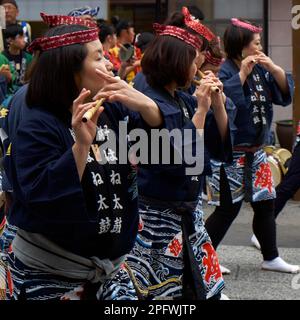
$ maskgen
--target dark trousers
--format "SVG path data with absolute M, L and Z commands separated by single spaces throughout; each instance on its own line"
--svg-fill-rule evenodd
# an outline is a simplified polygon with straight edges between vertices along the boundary
M 229 185 L 223 165 L 220 174 L 220 206 L 217 206 L 215 210 L 206 221 L 205 226 L 215 249 L 216 249 L 240 211 L 242 205 L 242 201 L 234 204 L 233 205 Z M 271 260 L 279 256 L 276 243 L 276 228 L 274 212 L 274 200 L 265 200 L 267 201 L 254 202 L 250 202 L 254 212 L 253 225 L 253 230 L 260 244 L 264 260 Z
M 298 143 L 294 150 L 289 166 L 288 172 L 284 177 L 281 183 L 277 186 L 276 191 L 277 197 L 275 201 L 275 219 L 283 208 L 288 200 L 294 196 L 294 195 L 300 187 L 300 143 Z

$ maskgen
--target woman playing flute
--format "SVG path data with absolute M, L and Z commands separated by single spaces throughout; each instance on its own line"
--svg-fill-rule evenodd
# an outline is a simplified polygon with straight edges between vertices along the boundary
M 224 44 L 227 57 L 226 61 L 222 64 L 219 76 L 224 85 L 224 91 L 227 97 L 231 98 L 237 108 L 237 112 L 234 123 L 237 129 L 234 136 L 234 162 L 230 165 L 212 161 L 214 175 L 210 180 L 212 199 L 212 204 L 218 205 L 216 209 L 206 222 L 206 227 L 216 249 L 232 223 L 238 214 L 242 205 L 243 200 L 250 202 L 254 212 L 253 229 L 255 235 L 259 241 L 263 258 L 262 268 L 266 270 L 295 273 L 299 271 L 299 266 L 286 263 L 279 255 L 276 243 L 276 229 L 274 211 L 274 200 L 276 196 L 270 168 L 263 147 L 268 142 L 273 113 L 272 103 L 284 106 L 290 105 L 293 94 L 293 81 L 291 76 L 286 74 L 282 68 L 277 65 L 267 56 L 262 52 L 261 39 L 261 28 L 247 21 L 233 18 L 224 35 Z
M 141 290 L 149 299 L 162 297 L 198 299 L 220 299 L 223 286 L 223 281 L 217 257 L 203 224 L 202 207 L 199 195 L 202 188 L 205 174 L 210 172 L 209 158 L 214 157 L 226 161 L 230 156 L 230 150 L 227 154 L 224 149 L 231 150 L 227 116 L 222 98 L 222 84 L 215 78 L 204 78 L 196 90 L 196 98 L 181 90 L 189 87 L 199 67 L 203 62 L 208 41 L 185 26 L 182 28 L 175 25 L 153 25 L 157 34 L 153 42 L 147 47 L 142 62 L 143 73 L 147 81 L 140 86 L 139 80 L 135 78 L 135 86 L 144 88 L 143 92 L 157 103 L 163 113 L 164 125 L 169 130 L 177 129 L 181 131 L 190 130 L 194 134 L 183 142 L 183 146 L 190 144 L 193 149 L 197 146 L 197 139 L 204 129 L 205 150 L 198 158 L 204 158 L 204 169 L 191 176 L 186 173 L 188 163 L 184 161 L 181 165 L 159 163 L 157 166 L 141 167 L 138 172 L 140 223 L 136 244 L 128 258 L 128 263 L 134 272 Z M 210 90 L 215 84 L 220 90 L 220 94 Z M 185 19 L 180 13 L 180 24 Z M 175 146 L 171 143 L 171 150 L 176 150 Z
M 134 244 L 138 226 L 136 168 L 130 164 L 119 164 L 117 148 L 105 149 L 104 144 L 114 136 L 118 139 L 119 121 L 127 122 L 128 127 L 134 128 L 145 124 L 156 127 L 162 124 L 161 112 L 154 101 L 112 76 L 112 66 L 103 56 L 103 49 L 98 37 L 98 29 L 77 25 L 60 25 L 49 30 L 44 37 L 36 39 L 29 47 L 36 54 L 36 60 L 29 84 L 17 96 L 16 104 L 22 107 L 22 118 L 14 135 L 10 137 L 11 145 L 5 159 L 5 170 L 12 185 L 14 199 L 10 214 L 10 222 L 19 228 L 7 260 L 13 278 L 6 296 L 11 299 L 42 300 L 77 299 L 137 299 L 136 292 L 127 272 L 122 267 L 127 254 Z M 96 104 L 92 99 L 101 88 L 104 94 L 108 85 L 114 85 L 114 92 L 109 93 L 109 98 L 86 123 L 81 122 L 84 113 Z M 120 143 L 128 146 L 125 138 Z

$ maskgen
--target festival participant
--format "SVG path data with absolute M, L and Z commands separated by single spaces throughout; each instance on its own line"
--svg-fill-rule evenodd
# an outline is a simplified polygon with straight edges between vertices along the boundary
M 223 83 L 225 95 L 232 99 L 237 108 L 237 114 L 235 120 L 236 131 L 234 139 L 234 160 L 232 164 L 228 165 L 212 160 L 214 174 L 210 180 L 212 201 L 217 207 L 213 214 L 208 218 L 205 225 L 216 249 L 240 210 L 243 200 L 249 202 L 254 210 L 253 231 L 260 243 L 263 257 L 262 268 L 266 270 L 294 273 L 299 272 L 299 266 L 289 264 L 279 257 L 276 241 L 276 229 L 274 213 L 274 200 L 276 196 L 270 168 L 263 147 L 268 138 L 273 113 L 272 104 L 287 106 L 291 103 L 293 92 L 293 82 L 291 76 L 286 74 L 282 68 L 277 65 L 267 56 L 262 52 L 261 39 L 261 28 L 244 20 L 233 18 L 224 35 L 224 43 L 227 60 L 222 64 L 219 77 Z
M 276 188 L 276 195 L 274 212 L 275 214 L 275 220 L 284 208 L 288 200 L 292 198 L 300 188 L 300 169 L 299 165 L 300 151 L 300 120 L 297 128 L 297 134 L 295 143 L 293 149 L 292 157 L 289 161 L 288 170 L 280 183 Z M 256 239 L 255 235 L 252 235 L 251 241 L 256 248 L 260 250 L 261 248 L 259 241 Z
M 3 51 L 3 55 L 8 59 L 10 65 L 16 72 L 16 77 L 14 85 L 14 92 L 25 83 L 26 79 L 26 73 L 29 67 L 32 60 L 32 56 L 24 50 L 26 45 L 24 33 L 23 29 L 20 25 L 16 24 L 14 25 L 9 25 L 4 31 L 4 40 L 8 43 L 7 49 Z
M 10 140 L 13 139 L 16 133 L 20 122 L 23 117 L 24 111 L 22 107 L 23 103 L 22 98 L 27 90 L 27 85 L 17 91 L 14 95 L 10 95 L 6 101 L 9 105 L 1 110 L 2 117 L 1 118 L 2 139 L 1 140 L 2 154 L 5 155 L 10 144 Z M 2 167 L 1 170 L 1 188 L 3 199 L 1 210 L 2 221 L 1 226 L 3 231 L 0 237 L 0 248 L 3 265 L 5 265 L 7 252 L 11 249 L 11 244 L 17 232 L 17 227 L 10 223 L 10 210 L 12 199 L 12 187 Z M 49 15 L 45 13 L 40 13 L 42 20 L 50 27 L 74 24 L 86 26 L 90 28 L 94 28 L 98 26 L 95 22 L 79 18 L 62 15 Z M 28 78 L 30 73 L 27 73 Z M 8 267 L 6 270 L 9 273 Z M 14 69 L 11 65 L 10 68 Z
M 205 60 L 201 67 L 201 70 L 204 74 L 207 70 L 212 72 L 217 76 L 220 70 L 222 63 L 225 61 L 224 54 L 221 49 L 221 45 L 220 41 L 221 41 L 219 37 L 215 37 L 214 39 L 210 41 L 209 46 L 206 52 L 205 56 Z
M 115 30 L 113 26 L 106 23 L 101 23 L 99 26 L 100 30 L 99 33 L 99 37 L 101 42 L 103 46 L 105 56 L 113 65 L 113 71 L 115 75 L 118 75 L 119 67 L 120 69 L 119 62 L 116 58 L 110 51 L 110 49 L 114 48 L 116 45 L 117 39 Z
M 275 218 L 277 218 L 278 214 L 282 211 L 287 201 L 293 197 L 295 193 L 299 190 L 300 186 L 300 180 L 299 176 L 300 172 L 299 168 L 300 146 L 300 120 L 297 127 L 297 135 L 293 150 L 292 157 L 289 164 L 288 170 L 280 184 L 276 188 L 275 211 Z
M 26 43 L 27 44 L 31 42 L 31 28 L 30 24 L 25 21 L 18 21 L 18 17 L 20 12 L 19 9 L 17 2 L 14 0 L 1 0 L 0 3 L 3 6 L 5 10 L 5 18 L 6 26 L 8 26 L 18 24 L 22 27 L 24 35 L 24 39 Z M 1 42 L 4 40 L 4 34 L 3 37 L 0 42 L 0 46 L 1 52 L 3 49 L 7 49 L 8 44 L 4 41 L 4 43 Z M 2 32 L 5 30 L 3 28 Z
M 126 50 L 129 49 L 125 46 L 133 46 L 133 54 L 131 58 L 127 62 L 126 70 L 122 71 L 122 76 L 129 84 L 133 80 L 135 76 L 140 70 L 141 50 L 134 46 L 135 32 L 134 26 L 131 22 L 124 20 L 119 20 L 115 18 L 113 21 L 115 27 L 117 38 L 117 42 L 114 48 L 110 49 L 110 53 L 113 55 L 114 59 L 115 67 L 120 70 L 123 64 L 120 58 L 120 49 Z
M 8 298 L 32 300 L 43 299 L 136 299 L 136 293 L 126 271 L 122 268 L 126 255 L 131 249 L 135 241 L 138 224 L 136 170 L 131 164 L 118 164 L 118 145 L 127 145 L 126 136 L 114 146 L 107 142 L 118 138 L 119 121 L 127 122 L 128 128 L 144 125 L 157 127 L 162 124 L 161 112 L 154 101 L 140 93 L 122 81 L 114 78 L 111 71 L 112 66 L 103 56 L 103 49 L 98 37 L 98 29 L 77 25 L 62 25 L 50 29 L 44 37 L 36 39 L 28 48 L 35 52 L 36 60 L 27 89 L 18 96 L 18 101 L 22 106 L 22 118 L 8 148 L 4 161 L 5 170 L 12 185 L 14 197 L 10 214 L 10 222 L 18 228 L 8 260 L 13 282 L 8 285 Z M 99 107 L 90 120 L 82 121 L 86 112 L 99 104 L 91 99 L 101 90 L 104 96 L 112 86 L 115 91 L 109 93 L 103 107 Z
M 210 156 L 224 160 L 231 155 L 224 152 L 221 146 L 225 144 L 224 150 L 231 150 L 228 128 L 228 120 L 222 98 L 222 86 L 220 81 L 214 77 L 204 79 L 196 90 L 196 98 L 178 89 L 189 87 L 193 80 L 200 64 L 204 61 L 207 42 L 204 38 L 183 28 L 176 26 L 155 24 L 156 37 L 149 45 L 144 54 L 142 61 L 142 68 L 148 84 L 143 92 L 165 110 L 164 117 L 164 126 L 170 130 L 177 129 L 181 132 L 189 128 L 193 133 L 193 139 L 185 139 L 183 147 L 190 145 L 193 149 L 197 144 L 197 137 L 204 129 L 205 151 L 197 157 L 205 158 L 204 172 L 197 172 L 191 176 L 187 174 L 186 170 L 188 166 L 186 162 L 181 165 L 168 164 L 148 167 L 141 167 L 138 172 L 140 223 L 136 244 L 128 258 L 128 263 L 133 271 L 141 291 L 149 298 L 154 298 L 158 299 L 162 297 L 200 299 L 219 299 L 224 285 L 217 257 L 203 223 L 201 200 L 199 195 L 202 190 L 204 175 L 210 172 L 209 160 Z M 218 86 L 220 93 L 212 92 L 212 86 Z M 134 84 L 139 86 L 138 82 Z

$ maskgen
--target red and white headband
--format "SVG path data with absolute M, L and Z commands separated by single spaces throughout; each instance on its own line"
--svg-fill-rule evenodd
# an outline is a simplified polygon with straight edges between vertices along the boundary
M 202 36 L 209 42 L 215 38 L 215 36 L 213 32 L 207 27 L 200 22 L 200 21 L 190 14 L 190 13 L 187 7 L 183 7 L 182 10 L 182 14 L 184 15 L 185 19 L 185 25 L 187 26 Z
M 188 31 L 178 27 L 174 26 L 166 25 L 162 25 L 157 23 L 153 23 L 153 28 L 157 35 L 162 36 L 166 36 L 164 35 L 175 37 L 194 47 L 196 49 L 201 49 L 203 43 L 201 39 L 196 35 L 194 35 L 189 32 Z
M 28 50 L 29 52 L 33 52 L 37 50 L 44 51 L 50 50 L 56 48 L 70 45 L 80 43 L 87 43 L 92 41 L 99 40 L 98 32 L 98 28 L 91 29 L 79 31 L 68 33 L 62 35 L 47 37 L 41 37 L 36 39 L 29 45 Z
M 210 50 L 206 51 L 205 58 L 205 62 L 206 62 L 210 64 L 218 67 L 219 66 L 224 62 L 224 59 L 223 58 L 219 58 L 213 57 L 210 51 L 208 51 Z
M 245 29 L 246 29 L 254 33 L 260 33 L 264 30 L 260 27 L 258 27 L 246 22 L 240 20 L 236 18 L 232 18 L 231 21 L 232 25 Z
M 49 15 L 42 12 L 41 11 L 40 15 L 42 19 L 45 23 L 51 27 L 53 27 L 61 25 L 82 25 L 90 28 L 94 28 L 98 26 L 97 25 L 96 22 L 90 20 L 86 20 L 79 17 L 68 16 L 62 15 Z

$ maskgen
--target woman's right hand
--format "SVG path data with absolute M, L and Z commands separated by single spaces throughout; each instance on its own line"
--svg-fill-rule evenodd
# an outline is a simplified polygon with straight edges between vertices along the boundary
M 241 61 L 240 74 L 241 79 L 243 83 L 245 82 L 247 78 L 252 72 L 257 60 L 258 55 L 252 55 L 247 57 Z
M 90 120 L 92 121 L 82 122 L 82 118 L 85 112 L 96 105 L 97 102 L 93 102 L 84 104 L 84 100 L 92 93 L 88 90 L 82 89 L 80 95 L 74 100 L 72 108 L 72 127 L 74 131 L 76 139 L 76 144 L 82 147 L 89 148 L 95 138 L 98 118 L 104 109 L 103 107 L 100 107 Z
M 214 85 L 215 87 L 215 82 L 209 77 L 204 77 L 206 78 L 202 78 L 200 86 L 197 86 L 196 89 L 195 94 L 197 99 L 198 105 L 197 112 L 200 112 L 206 114 L 210 108 L 212 103 L 211 93 L 211 89 Z

